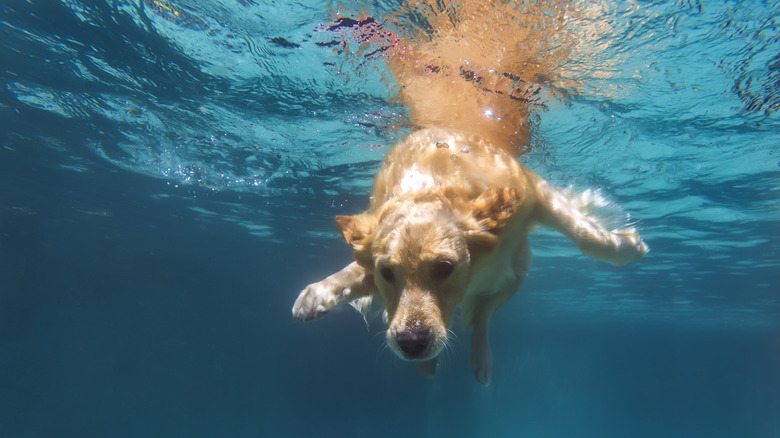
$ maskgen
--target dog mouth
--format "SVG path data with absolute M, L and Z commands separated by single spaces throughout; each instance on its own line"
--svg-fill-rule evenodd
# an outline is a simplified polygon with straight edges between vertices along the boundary
M 429 328 L 415 328 L 394 331 L 392 330 L 388 332 L 388 340 L 391 347 L 398 356 L 403 359 L 409 361 L 423 361 L 432 359 L 438 355 L 443 348 L 444 342 L 438 339 Z

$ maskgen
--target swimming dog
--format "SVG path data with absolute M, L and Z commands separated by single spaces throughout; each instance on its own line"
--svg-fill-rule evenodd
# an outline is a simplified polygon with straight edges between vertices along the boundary
M 463 325 L 472 331 L 470 364 L 477 381 L 486 385 L 490 382 L 493 359 L 488 342 L 489 327 L 495 311 L 516 293 L 526 277 L 532 259 L 527 236 L 536 223 L 548 226 L 572 240 L 584 255 L 619 266 L 639 260 L 649 249 L 634 230 L 611 231 L 585 212 L 564 192 L 556 189 L 538 175 L 520 164 L 518 158 L 527 139 L 528 102 L 500 84 L 507 82 L 531 84 L 521 78 L 524 64 L 507 53 L 499 61 L 493 37 L 487 43 L 478 36 L 480 13 L 490 11 L 489 19 L 502 13 L 485 7 L 485 2 L 473 2 L 474 16 L 460 17 L 457 25 L 418 45 L 400 40 L 393 46 L 388 63 L 400 86 L 403 100 L 410 106 L 414 123 L 421 128 L 392 148 L 376 175 L 367 212 L 351 216 L 336 216 L 335 221 L 344 239 L 353 249 L 354 261 L 340 271 L 303 289 L 292 307 L 293 321 L 317 319 L 343 303 L 379 298 L 385 310 L 387 344 L 399 358 L 414 362 L 425 377 L 435 375 L 438 356 L 445 347 L 456 310 L 460 308 Z M 466 63 L 463 55 L 449 56 L 453 43 L 478 53 Z M 508 35 L 518 20 L 510 20 L 503 32 Z M 494 8 L 509 7 L 499 1 Z

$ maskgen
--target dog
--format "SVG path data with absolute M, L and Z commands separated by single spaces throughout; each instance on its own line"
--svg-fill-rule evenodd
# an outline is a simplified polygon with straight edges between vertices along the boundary
M 400 85 L 402 98 L 411 108 L 414 122 L 419 128 L 390 150 L 375 178 L 367 212 L 334 218 L 346 243 L 353 249 L 354 261 L 340 271 L 303 289 L 292 307 L 293 321 L 317 319 L 343 303 L 361 303 L 378 297 L 384 307 L 387 346 L 401 359 L 414 362 L 423 376 L 432 377 L 436 372 L 438 355 L 444 350 L 457 308 L 461 309 L 461 322 L 472 331 L 470 365 L 477 381 L 486 386 L 491 380 L 493 358 L 488 341 L 489 324 L 498 308 L 514 295 L 525 279 L 532 261 L 527 234 L 537 224 L 548 226 L 572 240 L 584 255 L 619 266 L 636 261 L 649 251 L 635 230 L 611 231 L 580 209 L 570 197 L 521 164 L 518 158 L 528 137 L 528 101 L 513 98 L 512 91 L 499 92 L 501 81 L 530 84 L 520 78 L 523 62 L 503 63 L 503 71 L 491 67 L 489 52 L 472 31 L 462 34 L 460 30 L 480 28 L 472 24 L 482 16 L 476 13 L 459 19 L 460 27 L 438 33 L 435 39 L 417 44 L 401 38 L 393 44 L 388 63 Z M 480 63 L 445 57 L 453 40 L 481 53 Z M 484 2 L 474 2 L 473 8 L 482 14 L 491 7 L 507 7 L 504 1 L 486 7 Z M 488 17 L 507 16 L 506 11 L 499 10 Z M 507 26 L 516 26 L 517 20 L 510 17 Z

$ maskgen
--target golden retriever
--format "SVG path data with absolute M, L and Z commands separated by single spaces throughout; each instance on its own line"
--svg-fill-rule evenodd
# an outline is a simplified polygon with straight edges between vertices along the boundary
M 538 23 L 525 33 L 516 30 L 521 20 L 550 20 L 556 17 L 547 10 L 530 18 L 505 2 L 459 2 L 458 14 L 430 38 L 416 42 L 399 38 L 388 51 L 388 63 L 399 85 L 401 98 L 411 108 L 412 120 L 420 128 L 391 150 L 375 178 L 369 209 L 360 215 L 335 217 L 344 240 L 353 248 L 355 261 L 340 271 L 303 289 L 292 308 L 294 322 L 319 318 L 340 304 L 379 297 L 385 309 L 387 343 L 399 358 L 415 362 L 423 376 L 435 375 L 438 356 L 448 342 L 448 331 L 459 306 L 463 323 L 472 333 L 470 365 L 478 382 L 487 385 L 491 379 L 492 357 L 488 341 L 489 326 L 496 310 L 515 294 L 525 278 L 532 260 L 527 235 L 536 223 L 549 226 L 572 240 L 585 255 L 620 266 L 640 259 L 649 249 L 633 230 L 610 231 L 584 212 L 566 195 L 520 164 L 518 157 L 527 143 L 529 100 L 516 98 L 524 92 L 505 86 L 507 81 L 528 92 L 533 81 L 521 79 L 535 53 L 515 54 L 510 50 L 529 38 L 528 33 L 540 33 Z M 486 39 L 479 33 L 491 28 L 491 37 Z

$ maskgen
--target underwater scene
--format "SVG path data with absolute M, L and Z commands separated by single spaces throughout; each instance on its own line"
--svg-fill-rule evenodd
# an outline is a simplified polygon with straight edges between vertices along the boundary
M 1 0 L 0 9 L 0 437 L 573 437 L 780 437 L 780 1 L 476 0 L 279 1 L 275 0 Z M 610 227 L 635 229 L 650 250 L 643 258 L 618 267 L 587 257 L 568 238 L 546 226 L 533 227 L 527 237 L 534 258 L 521 289 L 496 312 L 491 324 L 492 374 L 488 385 L 480 384 L 470 368 L 471 332 L 456 311 L 433 377 L 426 377 L 389 347 L 380 303 L 362 314 L 345 303 L 318 320 L 293 322 L 292 308 L 300 291 L 349 265 L 354 255 L 333 217 L 359 214 L 369 207 L 374 177 L 392 146 L 424 126 L 489 132 L 506 141 L 523 165 L 566 193 L 584 193 L 600 202 L 596 211 Z M 464 117 L 467 108 L 479 110 L 476 119 Z

